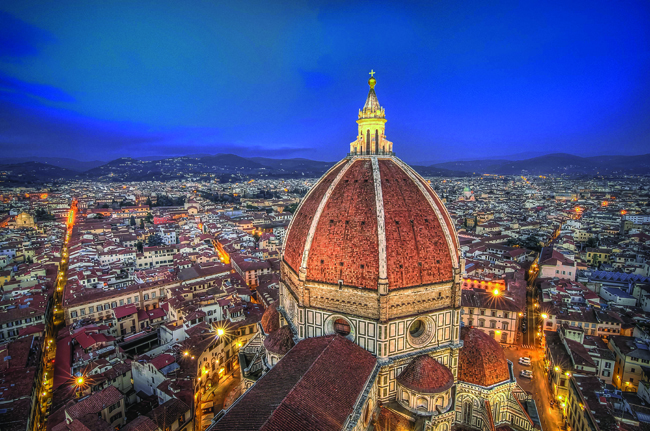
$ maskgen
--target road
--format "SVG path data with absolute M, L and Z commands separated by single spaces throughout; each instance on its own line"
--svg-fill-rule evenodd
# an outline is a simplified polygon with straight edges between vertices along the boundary
M 51 391 L 54 372 L 54 367 L 53 360 L 56 354 L 56 342 L 59 329 L 63 326 L 64 318 L 62 303 L 63 290 L 67 282 L 68 254 L 68 245 L 70 238 L 76 212 L 76 200 L 73 200 L 66 228 L 66 234 L 62 248 L 62 258 L 54 291 L 52 304 L 53 310 L 49 313 L 50 319 L 46 323 L 46 351 L 47 359 L 46 366 L 41 370 L 44 374 L 43 382 L 43 390 L 39 392 L 38 398 L 38 402 L 42 412 L 42 422 L 34 426 L 38 429 L 45 429 L 45 420 L 48 414 L 47 407 L 52 395 Z
M 552 395 L 543 365 L 543 353 L 542 349 L 519 348 L 517 349 L 505 349 L 504 351 L 508 359 L 513 362 L 518 384 L 527 392 L 532 395 L 537 407 L 543 431 L 555 431 L 559 430 L 562 423 L 560 411 L 557 407 L 551 409 L 550 402 Z M 532 367 L 524 366 L 518 364 L 518 359 L 525 356 L 531 358 L 532 362 Z M 533 378 L 532 380 L 519 376 L 522 369 L 528 369 L 533 371 Z

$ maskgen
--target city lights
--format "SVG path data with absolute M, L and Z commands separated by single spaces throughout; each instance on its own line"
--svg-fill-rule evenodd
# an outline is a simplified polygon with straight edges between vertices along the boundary
M 497 289 L 496 288 L 493 292 L 494 296 L 498 296 L 500 295 L 500 291 Z
M 540 316 L 544 319 L 547 319 L 548 317 L 549 316 L 545 313 L 544 313 Z

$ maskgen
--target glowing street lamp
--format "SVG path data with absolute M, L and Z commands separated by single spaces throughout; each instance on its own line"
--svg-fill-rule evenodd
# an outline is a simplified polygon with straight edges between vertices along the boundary
M 495 297 L 496 296 L 499 296 L 500 294 L 500 293 L 499 289 L 494 289 L 493 293 Z
M 547 319 L 549 317 L 548 314 L 544 313 L 540 316 L 544 319 Z
M 217 333 L 219 336 L 223 336 L 225 332 L 223 328 L 219 328 L 217 329 Z
M 76 382 L 77 386 L 80 386 L 84 384 L 84 380 L 83 376 L 76 378 Z

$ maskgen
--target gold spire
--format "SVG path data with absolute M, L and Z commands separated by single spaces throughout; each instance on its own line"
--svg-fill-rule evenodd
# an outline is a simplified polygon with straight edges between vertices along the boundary
M 375 89 L 374 88 L 376 84 L 376 80 L 374 77 L 374 70 L 371 69 L 371 72 L 369 73 L 371 76 L 371 77 L 368 82 L 369 85 L 371 89 Z

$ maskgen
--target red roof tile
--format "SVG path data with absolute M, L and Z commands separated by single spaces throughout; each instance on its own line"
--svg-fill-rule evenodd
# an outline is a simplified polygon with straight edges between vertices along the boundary
M 269 352 L 280 355 L 285 355 L 295 344 L 293 338 L 293 334 L 289 326 L 287 325 L 270 333 L 264 340 L 264 346 Z
M 454 377 L 451 371 L 446 367 L 428 355 L 421 355 L 412 360 L 409 364 L 400 374 L 397 378 L 398 383 L 408 388 L 420 393 L 428 393 L 430 394 L 443 392 L 452 387 L 454 383 Z
M 471 328 L 464 327 L 461 332 L 461 338 L 464 343 L 464 347 L 460 349 L 459 357 L 458 380 L 465 382 L 487 387 L 510 379 L 509 368 L 501 345 L 497 341 L 481 330 L 476 328 Z
M 300 342 L 276 365 L 233 405 L 223 418 L 212 427 L 211 431 L 263 430 L 268 431 L 303 430 L 321 431 L 330 430 L 340 430 L 354 406 L 376 364 L 376 360 L 369 352 L 343 337 L 336 335 L 321 337 L 309 338 Z
M 277 310 L 277 302 L 271 304 L 265 311 L 261 319 L 261 324 L 263 329 L 266 334 L 269 334 L 274 331 L 280 328 L 280 319 L 279 314 Z
M 317 184 L 316 191 L 307 198 L 294 217 L 285 245 L 284 261 L 295 271 L 299 271 L 308 233 L 320 204 L 325 199 L 308 254 L 306 279 L 313 281 L 335 284 L 342 280 L 344 285 L 376 290 L 379 277 L 379 249 L 377 207 L 375 192 L 375 180 L 371 160 L 360 158 L 350 160 L 347 170 L 328 196 L 325 189 L 331 185 L 333 172 Z M 433 190 L 409 167 L 400 165 L 393 159 L 378 159 L 379 174 L 383 199 L 379 204 L 383 207 L 385 230 L 387 275 L 390 289 L 395 289 L 453 280 L 453 263 L 458 257 L 458 245 L 453 223 L 444 206 Z M 445 235 L 445 229 L 450 235 L 450 241 Z

